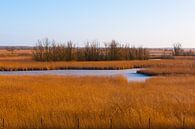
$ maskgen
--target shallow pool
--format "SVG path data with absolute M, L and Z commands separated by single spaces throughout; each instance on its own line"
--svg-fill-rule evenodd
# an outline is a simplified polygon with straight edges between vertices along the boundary
M 35 71 L 10 71 L 0 72 L 0 75 L 56 75 L 73 76 L 119 76 L 121 75 L 127 78 L 129 82 L 138 81 L 145 81 L 145 80 L 150 78 L 151 77 L 143 74 L 139 74 L 136 72 L 140 69 L 128 69 L 126 70 L 53 70 Z

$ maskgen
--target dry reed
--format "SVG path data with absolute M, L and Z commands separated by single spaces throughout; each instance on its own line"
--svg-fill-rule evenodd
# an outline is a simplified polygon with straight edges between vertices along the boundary
M 149 80 L 144 83 L 128 83 L 124 78 L 120 77 L 110 78 L 112 77 L 73 77 L 51 76 L 0 76 L 0 127 L 4 126 L 4 129 L 16 129 L 21 128 L 30 129 L 34 128 L 55 129 L 65 128 L 69 129 L 78 128 L 78 122 L 79 124 L 79 128 L 86 129 L 111 129 L 109 128 L 118 129 L 126 128 L 135 129 L 149 129 L 149 117 L 150 119 L 150 129 L 182 129 L 180 128 L 192 129 L 195 127 L 195 76 L 179 77 L 169 77 L 154 78 Z
M 0 64 L 0 71 L 14 71 L 37 70 L 45 70 L 64 69 L 122 69 L 141 68 L 164 68 L 172 70 L 170 69 L 174 68 L 194 68 L 195 66 L 195 61 L 193 60 L 154 60 L 134 61 L 93 61 L 89 62 L 85 61 L 79 62 L 78 61 L 72 62 L 38 62 L 27 60 L 22 60 L 18 61 L 1 61 Z

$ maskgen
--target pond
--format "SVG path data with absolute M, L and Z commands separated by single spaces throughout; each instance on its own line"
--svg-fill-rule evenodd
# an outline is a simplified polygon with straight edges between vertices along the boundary
M 138 82 L 147 80 L 148 79 L 152 77 L 143 74 L 139 74 L 136 72 L 140 69 L 128 69 L 126 70 L 52 70 L 34 71 L 5 71 L 0 72 L 0 75 L 54 75 L 71 76 L 119 76 L 121 75 L 125 77 L 129 82 L 133 82 L 138 81 Z

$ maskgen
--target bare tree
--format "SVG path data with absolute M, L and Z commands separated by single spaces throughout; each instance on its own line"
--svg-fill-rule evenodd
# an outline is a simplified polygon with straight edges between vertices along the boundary
M 173 46 L 174 55 L 177 56 L 179 56 L 183 54 L 182 44 L 180 43 L 175 43 Z
M 143 60 L 147 59 L 149 55 L 146 49 L 141 47 L 137 48 L 133 47 L 129 47 L 128 45 L 121 45 L 114 40 L 112 42 L 105 44 L 105 48 L 100 47 L 99 43 L 97 42 L 87 42 L 84 48 L 78 47 L 76 48 L 74 44 L 70 41 L 64 44 L 60 44 L 50 40 L 46 38 L 47 39 L 41 40 L 39 40 L 36 47 L 34 47 L 33 54 L 34 59 L 38 61 L 70 61 L 74 60 L 83 61 L 91 61 L 110 60 L 134 60 L 136 59 Z
M 108 45 L 109 49 L 109 60 L 117 60 L 119 57 L 119 51 L 118 44 L 115 40 L 111 40 L 113 41 Z

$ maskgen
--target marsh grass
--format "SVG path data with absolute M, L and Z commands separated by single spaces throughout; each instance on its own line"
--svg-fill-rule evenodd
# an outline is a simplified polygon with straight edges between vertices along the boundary
M 163 69 L 172 70 L 172 68 L 181 68 L 179 69 L 192 68 L 192 70 L 195 66 L 195 60 L 151 60 L 137 61 L 139 60 L 133 61 L 92 61 L 90 62 L 86 61 L 82 61 L 62 62 L 37 62 L 30 60 L 32 61 L 26 60 L 28 61 L 20 59 L 22 60 L 18 61 L 16 60 L 10 61 L 11 60 L 4 61 L 0 61 L 0 71 L 17 71 L 36 70 L 53 70 L 72 69 L 98 69 L 103 70 L 108 69 L 112 70 L 121 69 L 141 68 L 148 68 L 152 69 L 157 68 Z
M 195 86 L 194 88 L 195 81 L 195 77 L 164 77 L 151 79 L 143 83 L 128 83 L 124 78 L 120 77 L 73 77 L 51 76 L 0 76 L 0 126 L 2 126 L 2 120 L 4 119 L 4 129 L 32 128 L 39 129 L 37 128 L 56 129 L 65 128 L 69 129 L 78 128 L 78 117 L 79 119 L 79 128 L 88 129 L 111 129 L 110 123 L 112 123 L 112 129 L 126 128 L 135 129 L 148 129 L 149 125 L 149 117 L 151 121 L 151 128 L 168 129 L 166 128 L 175 129 L 179 129 L 183 128 L 183 118 L 185 118 L 185 128 L 192 129 L 195 127 Z
M 195 68 L 188 68 L 190 67 L 184 68 L 179 68 L 175 67 L 177 68 L 157 68 L 147 69 L 139 70 L 138 73 L 144 74 L 152 76 L 173 76 L 177 75 L 175 76 L 182 75 L 195 75 Z

